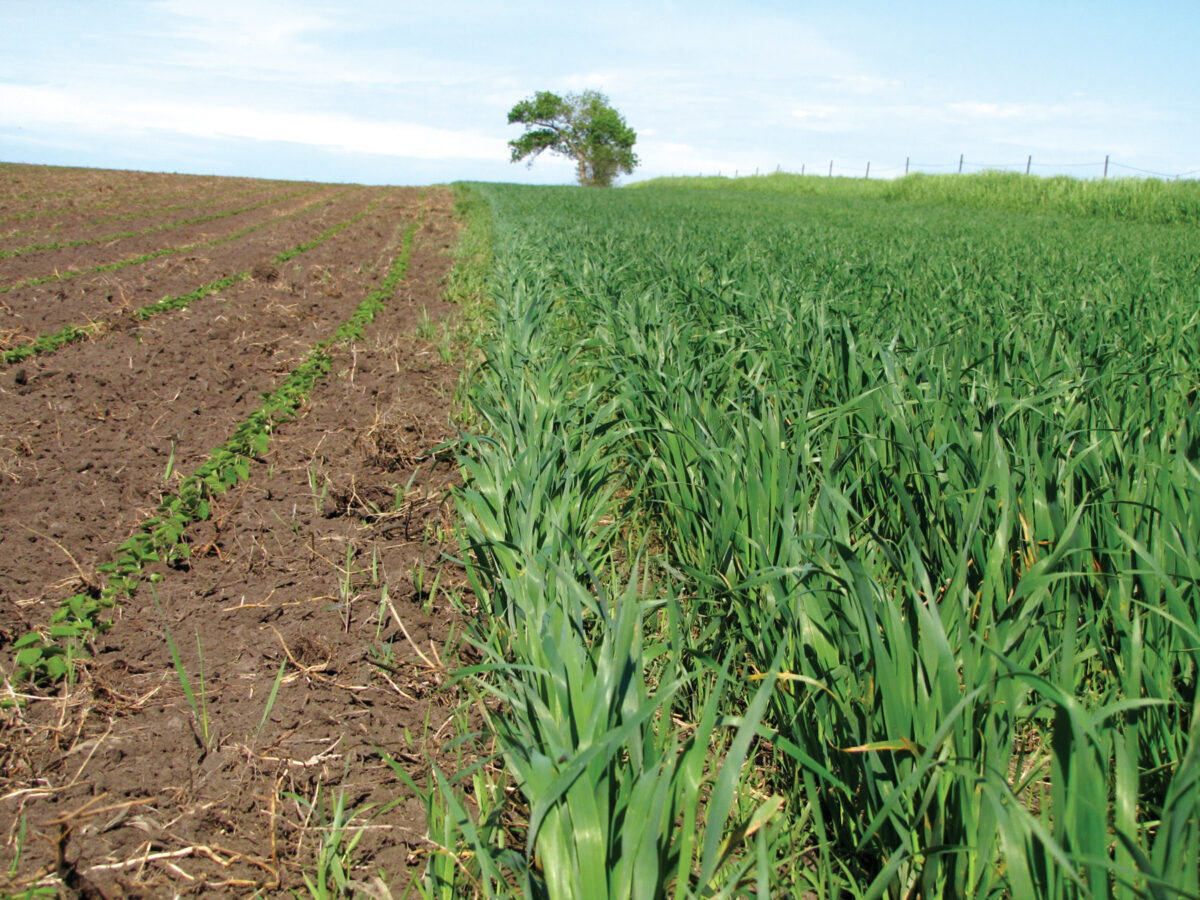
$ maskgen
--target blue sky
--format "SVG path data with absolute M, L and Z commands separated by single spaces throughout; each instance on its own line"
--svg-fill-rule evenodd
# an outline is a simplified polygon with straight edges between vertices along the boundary
M 567 184 L 573 177 L 572 163 L 545 155 L 531 167 L 509 164 L 506 142 L 521 131 L 505 122 L 508 108 L 538 90 L 603 90 L 638 133 L 638 177 L 784 170 L 842 174 L 902 175 L 906 157 L 929 172 L 988 166 L 1022 167 L 1031 154 L 1035 172 L 1099 176 L 1105 155 L 1111 156 L 1110 176 L 1148 172 L 1200 176 L 1200 0 L 1044 2 L 680 2 L 539 3 L 371 0 L 0 0 L 0 161 L 375 183 L 419 184 L 468 179 Z

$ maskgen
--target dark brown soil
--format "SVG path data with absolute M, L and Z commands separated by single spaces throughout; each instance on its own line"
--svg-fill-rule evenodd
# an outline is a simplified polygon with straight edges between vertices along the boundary
M 383 196 L 377 191 L 338 189 L 295 198 L 273 208 L 257 211 L 257 221 L 267 222 L 265 227 L 243 238 L 158 258 L 114 271 L 87 272 L 77 277 L 22 287 L 0 295 L 0 350 L 26 343 L 40 334 L 56 331 L 66 325 L 93 322 L 110 324 L 137 309 L 167 297 L 188 294 L 203 285 L 261 265 L 270 269 L 270 262 L 277 254 L 311 241 L 329 228 L 364 211 L 371 202 Z M 76 247 L 75 271 L 86 270 L 118 258 L 129 258 L 138 254 L 117 255 L 107 246 Z M 208 223 L 212 229 L 221 228 L 214 241 L 248 227 L 242 216 Z M 0 260 L 0 277 L 8 278 L 15 260 Z M 34 262 L 31 271 L 48 274 Z M 159 235 L 165 247 L 171 245 L 165 235 Z
M 295 182 L 109 170 L 12 164 L 0 164 L 2 183 L 0 187 L 0 222 L 27 221 L 38 215 L 51 214 L 56 210 L 77 208 L 108 209 L 114 212 L 133 212 L 147 200 L 153 202 L 162 197 L 185 196 L 208 192 L 228 193 L 251 189 L 266 190 L 287 187 Z
M 68 247 L 35 251 L 1 260 L 0 277 L 4 277 L 4 286 L 74 271 L 85 270 L 98 265 L 111 265 L 162 250 L 196 246 L 213 241 L 260 223 L 268 222 L 312 204 L 317 199 L 332 197 L 337 189 L 310 189 L 290 192 L 277 202 L 212 220 L 179 226 L 165 231 L 134 235 L 83 247 Z M 255 204 L 234 201 L 230 210 L 244 209 Z M 194 217 L 179 216 L 179 222 Z
M 435 323 L 452 311 L 441 298 L 455 228 L 445 190 L 374 189 L 375 211 L 325 244 L 194 305 L 0 373 L 0 644 L 47 622 L 57 601 L 98 578 L 95 567 L 154 509 L 161 495 L 202 460 L 384 277 L 407 225 L 423 214 L 407 276 L 362 340 L 337 350 L 330 375 L 319 383 L 296 419 L 278 428 L 248 480 L 216 500 L 210 519 L 189 529 L 190 558 L 153 569 L 160 582 L 144 582 L 70 682 L 44 694 L 14 685 L 0 728 L 0 890 L 22 890 L 39 882 L 79 896 L 291 895 L 313 877 L 339 803 L 348 824 L 340 844 L 363 891 L 402 888 L 424 852 L 424 809 L 392 767 L 424 784 L 428 758 L 449 730 L 450 700 L 441 690 L 455 622 L 446 593 L 463 588 L 454 554 L 448 492 L 456 477 L 449 452 L 438 449 L 453 436 L 449 410 L 458 372 L 415 335 L 424 309 Z M 255 232 L 238 265 L 272 256 L 265 232 Z M 177 648 L 196 701 L 190 704 L 168 648 L 168 636 Z M 11 674 L 11 650 L 3 646 L 0 665 Z
M 32 252 L 29 248 L 50 243 L 66 243 L 84 241 L 104 242 L 118 234 L 153 231 L 165 235 L 178 224 L 197 218 L 216 216 L 241 208 L 279 201 L 288 195 L 319 190 L 319 185 L 301 187 L 289 186 L 285 189 L 277 186 L 249 191 L 211 190 L 201 193 L 167 195 L 155 197 L 141 197 L 135 206 L 122 208 L 124 212 L 118 213 L 115 207 L 88 208 L 70 207 L 49 215 L 38 216 L 28 220 L 18 220 L 19 227 L 0 228 L 0 252 L 21 255 Z
M 0 573 L 0 597 L 42 597 L 42 604 L 58 600 L 51 585 L 70 581 L 76 565 L 89 569 L 105 558 L 161 502 L 162 494 L 209 455 L 316 343 L 329 337 L 385 274 L 402 229 L 416 212 L 415 190 L 392 190 L 365 219 L 277 269 L 274 279 L 244 281 L 219 294 L 198 300 L 180 313 L 155 316 L 143 323 L 20 365 L 0 412 L 0 558 L 19 559 L 18 546 L 40 557 L 53 556 L 59 565 L 40 565 L 34 582 L 24 567 Z M 44 610 L 34 608 L 28 626 L 48 620 Z M 72 548 L 70 557 L 55 548 L 54 542 Z M 0 629 L 11 624 L 0 607 Z

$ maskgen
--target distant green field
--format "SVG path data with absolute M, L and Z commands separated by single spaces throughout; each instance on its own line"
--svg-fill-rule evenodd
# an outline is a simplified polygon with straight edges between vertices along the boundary
M 496 313 L 473 399 L 479 433 L 464 456 L 464 545 L 480 605 L 481 689 L 504 703 L 493 721 L 506 775 L 472 785 L 480 810 L 474 826 L 447 789 L 442 839 L 471 853 L 434 859 L 427 882 L 450 896 L 456 889 L 553 897 L 840 896 L 1180 897 L 1200 895 L 1200 721 L 1195 714 L 1200 663 L 1200 196 L 1194 184 L 1047 180 L 990 175 L 875 182 L 781 176 L 653 182 L 618 191 L 471 185 L 490 209 Z
M 1165 182 L 1161 180 L 1128 178 L 1088 181 L 1063 176 L 1043 178 L 996 171 L 987 171 L 969 176 L 914 174 L 895 180 L 836 178 L 779 173 L 736 179 L 717 177 L 690 177 L 654 179 L 629 185 L 634 190 L 663 188 L 747 191 L 776 195 L 814 195 L 931 204 L 940 204 L 1052 214 L 1067 214 L 1152 223 L 1200 223 L 1200 181 Z

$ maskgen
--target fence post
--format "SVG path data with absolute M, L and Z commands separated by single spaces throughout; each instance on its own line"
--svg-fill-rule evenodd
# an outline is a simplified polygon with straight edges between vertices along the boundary
M 1109 155 L 1106 154 L 1102 179 L 1107 179 L 1107 174 L 1109 163 Z
M 829 177 L 832 177 L 833 161 L 834 160 L 831 160 L 829 168 Z
M 1031 162 L 1032 158 L 1031 153 L 1027 159 L 1027 164 L 1025 174 L 1028 176 L 1030 173 Z
M 801 175 L 803 176 L 805 173 L 805 165 L 806 164 L 802 163 L 802 168 Z
M 865 179 L 869 179 L 870 164 L 869 160 L 866 167 L 866 173 L 864 177 Z
M 960 158 L 958 170 L 958 174 L 962 175 L 963 166 L 964 154 L 960 154 Z
M 909 173 L 909 167 L 910 157 L 906 157 L 905 171 L 905 175 L 906 177 Z

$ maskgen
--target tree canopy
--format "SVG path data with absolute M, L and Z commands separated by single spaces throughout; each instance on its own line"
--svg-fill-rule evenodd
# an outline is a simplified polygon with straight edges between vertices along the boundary
M 530 163 L 545 149 L 576 161 L 578 182 L 585 186 L 610 186 L 619 173 L 630 174 L 639 162 L 632 149 L 636 141 L 636 133 L 610 104 L 608 98 L 600 91 L 586 90 L 578 94 L 568 94 L 563 97 L 548 91 L 538 92 L 533 97 L 517 103 L 508 114 L 508 124 L 523 124 L 527 130 L 522 136 L 509 142 L 512 163 L 529 158 Z

